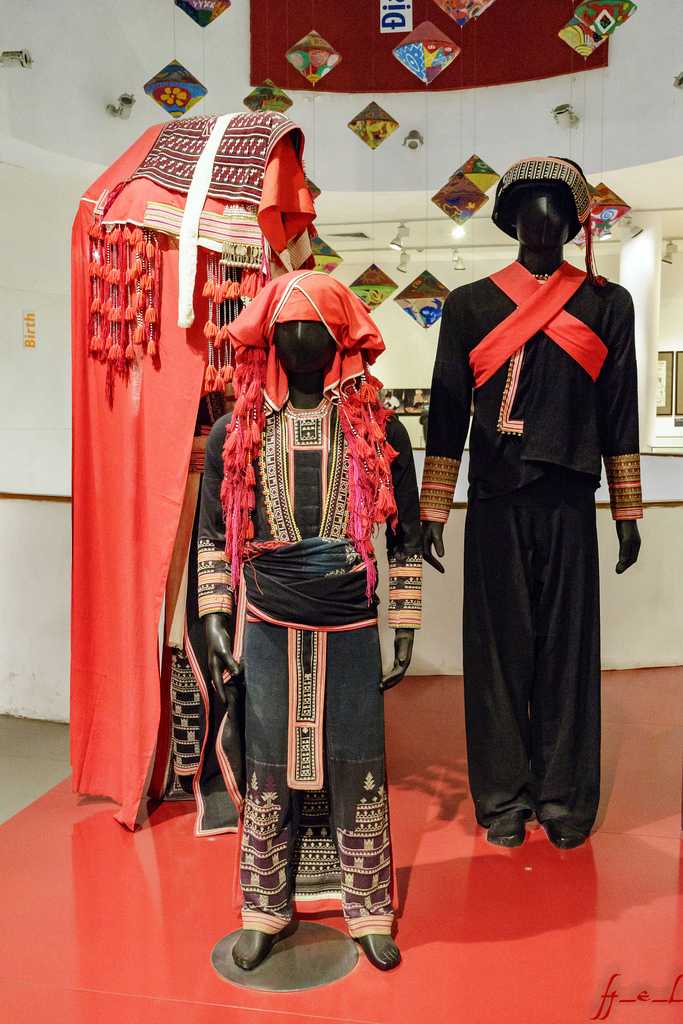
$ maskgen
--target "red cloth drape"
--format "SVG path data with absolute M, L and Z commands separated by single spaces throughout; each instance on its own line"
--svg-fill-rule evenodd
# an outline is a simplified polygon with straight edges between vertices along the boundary
M 182 504 L 205 363 L 206 344 L 200 317 L 190 331 L 177 328 L 177 250 L 162 243 L 162 296 L 159 359 L 144 358 L 127 383 L 117 377 L 112 404 L 105 399 L 106 365 L 88 355 L 88 230 L 93 204 L 103 190 L 125 179 L 140 162 L 160 130 L 158 126 L 149 130 L 91 186 L 82 200 L 72 230 L 73 451 L 73 547 L 71 657 L 71 702 L 73 786 L 76 792 L 110 796 L 121 804 L 118 821 L 133 829 L 154 753 L 160 714 L 158 627 L 167 575 Z M 199 289 L 195 296 L 197 308 L 201 300 Z
M 497 0 L 488 10 L 461 29 L 433 0 L 412 0 L 414 27 L 429 19 L 463 50 L 459 57 L 427 87 L 396 60 L 391 51 L 400 43 L 406 33 L 379 33 L 380 4 L 373 0 L 346 0 L 313 4 L 295 0 L 251 0 L 251 82 L 254 86 L 269 78 L 282 88 L 319 92 L 363 93 L 437 91 L 511 84 L 607 67 L 609 42 L 605 43 L 586 61 L 556 35 L 572 16 L 578 0 Z M 314 28 L 341 53 L 342 61 L 313 88 L 286 59 L 286 51 Z M 362 108 L 370 96 L 359 101 L 350 114 Z

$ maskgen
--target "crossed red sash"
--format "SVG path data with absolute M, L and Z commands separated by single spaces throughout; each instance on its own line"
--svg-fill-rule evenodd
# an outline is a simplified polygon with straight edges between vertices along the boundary
M 595 382 L 607 355 L 607 347 L 593 330 L 563 308 L 586 278 L 587 274 L 564 261 L 546 283 L 539 281 L 517 261 L 489 278 L 518 306 L 516 310 L 484 337 L 470 354 L 469 360 L 473 371 L 475 387 L 479 387 L 492 377 L 510 356 L 541 330 L 580 365 Z

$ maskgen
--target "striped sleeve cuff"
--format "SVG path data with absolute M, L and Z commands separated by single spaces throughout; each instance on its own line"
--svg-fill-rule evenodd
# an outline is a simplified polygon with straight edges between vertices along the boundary
M 612 514 L 613 520 L 635 520 L 643 517 L 639 453 L 633 453 L 603 457 L 605 466 L 610 496 Z
M 395 629 L 400 628 L 420 629 L 422 620 L 422 555 L 416 555 L 389 557 L 389 598 L 388 621 L 390 627 Z
M 198 580 L 198 613 L 200 618 L 212 613 L 221 613 L 230 614 L 232 609 L 232 597 L 229 568 L 227 564 L 224 549 L 215 545 L 210 539 L 200 539 L 198 543 L 198 562 L 197 566 Z
M 452 458 L 428 455 L 425 460 L 420 499 L 420 516 L 422 521 L 446 523 L 451 509 L 461 461 Z

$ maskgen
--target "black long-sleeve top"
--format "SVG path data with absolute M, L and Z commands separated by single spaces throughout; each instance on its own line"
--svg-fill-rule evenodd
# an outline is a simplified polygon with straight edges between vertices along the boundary
M 445 303 L 432 382 L 426 458 L 421 497 L 421 517 L 425 521 L 446 522 L 469 426 L 471 405 L 474 400 L 470 445 L 470 497 L 483 499 L 510 493 L 542 477 L 550 465 L 592 477 L 598 487 L 604 458 L 615 520 L 642 517 L 633 303 L 629 293 L 618 284 L 593 285 L 586 279 L 564 308 L 592 329 L 607 346 L 607 356 L 595 383 L 584 369 L 542 331 L 533 336 L 481 386 L 475 389 L 469 358 L 475 346 L 516 309 L 515 304 L 489 277 L 452 291 Z
M 288 407 L 267 417 L 259 458 L 254 463 L 256 478 L 255 541 L 296 540 L 318 535 L 332 538 L 345 536 L 348 513 L 348 464 L 346 444 L 334 404 L 325 399 L 316 410 L 294 410 Z M 386 537 L 390 571 L 388 619 L 391 626 L 418 628 L 421 624 L 421 539 L 418 491 L 411 443 L 405 427 L 393 416 L 387 422 L 387 441 L 399 453 L 390 466 L 399 520 L 395 531 L 387 526 Z M 231 611 L 232 599 L 229 568 L 225 556 L 225 529 L 220 494 L 223 477 L 223 449 L 229 418 L 228 414 L 217 421 L 208 437 L 201 497 L 198 535 L 199 615 Z

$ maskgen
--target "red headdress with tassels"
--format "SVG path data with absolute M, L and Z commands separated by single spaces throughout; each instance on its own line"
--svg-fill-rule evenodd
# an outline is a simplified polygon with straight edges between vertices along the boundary
M 369 314 L 369 308 L 343 284 L 326 274 L 313 271 L 297 271 L 282 276 L 268 284 L 228 328 L 235 359 L 234 379 L 236 401 L 224 448 L 224 479 L 221 495 L 226 525 L 226 556 L 231 565 L 234 586 L 239 580 L 246 542 L 252 538 L 256 480 L 253 463 L 258 454 L 267 412 L 281 410 L 288 398 L 288 380 L 273 342 L 276 323 L 311 320 L 323 322 L 336 342 L 336 353 L 324 381 L 324 392 L 338 403 L 340 422 L 346 438 L 349 455 L 349 518 L 348 535 L 367 566 L 369 599 L 377 582 L 371 535 L 375 525 L 386 521 L 395 522 L 396 510 L 390 466 L 396 454 L 386 440 L 385 422 L 388 414 L 379 404 L 378 391 L 382 384 L 368 373 L 367 368 L 384 349 L 384 340 Z

